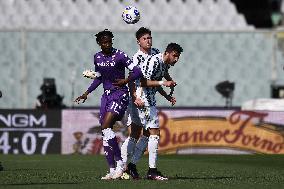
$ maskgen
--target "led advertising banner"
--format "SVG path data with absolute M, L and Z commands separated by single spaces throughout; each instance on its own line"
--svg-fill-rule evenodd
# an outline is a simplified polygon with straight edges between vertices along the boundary
M 38 154 L 61 153 L 61 111 L 51 110 L 53 111 L 26 110 L 0 110 L 0 154 L 28 154 L 26 155 Z
M 159 147 L 159 153 L 168 154 L 264 154 L 284 154 L 284 112 L 262 111 L 217 110 L 169 109 L 159 109 L 160 138 Z M 101 130 L 99 122 L 99 109 L 66 109 L 68 110 L 56 111 L 14 110 L 0 110 L 0 154 L 47 154 L 51 153 L 72 154 L 102 154 L 103 150 Z M 117 122 L 114 127 L 120 146 L 127 137 L 126 117 L 121 121 Z
M 185 110 L 161 110 L 159 114 L 160 116 L 160 122 L 161 136 L 159 150 L 160 152 L 171 153 L 176 153 L 180 154 L 185 153 L 218 153 L 241 154 L 252 153 L 275 154 L 284 154 L 284 112 L 239 111 L 225 110 Z

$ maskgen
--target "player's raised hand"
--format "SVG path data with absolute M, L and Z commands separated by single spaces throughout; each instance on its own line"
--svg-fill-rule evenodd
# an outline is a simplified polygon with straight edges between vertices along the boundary
M 84 94 L 78 97 L 74 100 L 74 102 L 79 104 L 81 100 L 83 100 L 82 103 L 84 103 L 85 102 L 87 98 L 87 94 L 85 92 Z
M 174 81 L 163 81 L 163 86 L 170 87 L 174 87 L 178 84 Z
M 121 87 L 127 84 L 127 79 L 116 79 L 114 83 L 112 83 L 114 86 Z

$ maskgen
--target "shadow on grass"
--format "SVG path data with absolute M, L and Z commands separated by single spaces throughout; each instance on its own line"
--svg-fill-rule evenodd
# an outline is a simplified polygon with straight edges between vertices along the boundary
M 169 177 L 170 180 L 188 180 L 186 179 L 193 180 L 216 180 L 229 179 L 233 179 L 236 177 L 225 176 L 221 177 L 223 176 L 219 177 L 192 177 L 180 176 L 176 175 L 175 177 Z
M 56 183 L 57 182 L 51 183 L 42 183 L 44 182 L 40 183 L 40 182 L 38 183 L 13 183 L 5 184 L 1 184 L 1 186 L 21 186 L 36 185 L 72 185 L 81 184 L 79 183 L 70 182 Z

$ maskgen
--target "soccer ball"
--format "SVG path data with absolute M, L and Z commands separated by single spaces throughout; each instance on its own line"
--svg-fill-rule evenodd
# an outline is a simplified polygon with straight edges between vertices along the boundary
M 134 24 L 138 22 L 140 18 L 140 13 L 139 11 L 136 7 L 132 6 L 129 6 L 125 7 L 125 8 L 122 14 L 122 16 L 123 20 L 128 24 Z

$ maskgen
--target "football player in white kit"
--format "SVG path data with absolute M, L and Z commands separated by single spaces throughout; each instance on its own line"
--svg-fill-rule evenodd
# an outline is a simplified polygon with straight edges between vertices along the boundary
M 143 87 L 143 94 L 146 96 L 140 98 L 145 99 L 145 103 L 143 108 L 138 108 L 140 118 L 143 126 L 150 134 L 148 143 L 149 161 L 149 167 L 147 175 L 147 178 L 153 180 L 168 180 L 168 178 L 162 175 L 160 171 L 157 170 L 156 162 L 157 160 L 159 139 L 160 137 L 159 121 L 156 107 L 156 103 L 155 94 L 159 87 Z M 145 79 L 158 81 L 158 83 L 163 84 L 164 81 L 162 81 L 163 78 L 168 71 L 169 66 L 174 66 L 178 62 L 180 55 L 183 50 L 181 46 L 175 43 L 169 43 L 164 53 L 160 53 L 151 57 L 147 62 L 142 68 L 142 72 Z M 175 98 L 168 96 L 171 98 L 171 102 L 175 102 Z M 153 81 L 153 86 L 160 86 L 155 83 Z M 147 84 L 142 84 L 142 86 L 150 86 Z M 140 83 L 144 83 L 143 79 Z
M 128 159 L 130 159 L 130 162 L 127 166 L 127 173 L 131 175 L 133 179 L 138 179 L 139 177 L 136 167 L 137 162 L 140 160 L 146 149 L 148 145 L 149 137 L 149 132 L 145 126 L 143 130 L 143 134 L 141 137 L 141 132 L 144 123 L 141 122 L 141 115 L 139 115 L 139 109 L 143 109 L 147 106 L 149 106 L 149 103 L 147 99 L 150 96 L 145 94 L 140 85 L 140 81 L 136 81 L 136 83 L 130 83 L 129 87 L 131 91 L 131 97 L 130 102 L 128 108 L 128 121 L 127 125 L 129 126 L 129 137 L 126 139 L 121 148 L 122 161 L 126 164 Z M 137 64 L 140 68 L 145 70 L 147 66 L 146 64 L 148 59 L 157 54 L 159 54 L 159 49 L 151 48 L 152 44 L 151 32 L 148 28 L 141 27 L 136 33 L 136 37 L 139 48 L 138 52 L 133 56 L 133 62 L 137 67 Z M 167 71 L 168 66 L 163 76 L 168 80 L 164 82 L 158 81 L 148 81 L 147 84 L 144 82 L 145 85 L 150 86 L 159 86 L 161 85 L 174 87 L 174 83 L 175 84 Z M 175 98 L 170 97 L 161 87 L 157 89 L 160 93 L 162 95 L 173 104 L 175 103 Z M 140 114 L 146 114 L 142 111 Z

